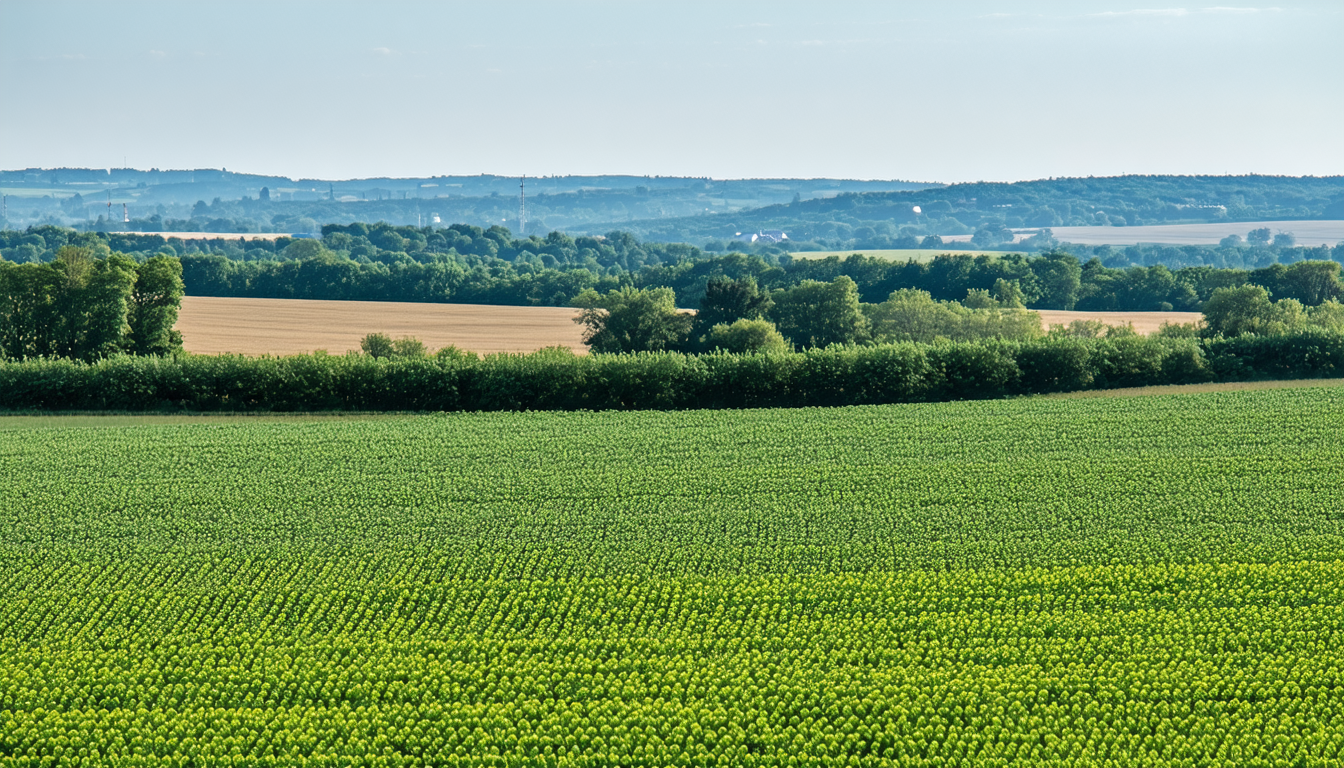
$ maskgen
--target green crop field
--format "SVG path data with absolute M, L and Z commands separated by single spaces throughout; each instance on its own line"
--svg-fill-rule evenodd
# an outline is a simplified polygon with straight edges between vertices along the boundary
M 803 410 L 435 415 L 323 421 L 26 419 L 0 434 L 0 765 L 859 765 L 1029 765 L 1330 766 L 1344 759 L 1344 387 L 1323 387 L 1068 400 L 1049 399 Z

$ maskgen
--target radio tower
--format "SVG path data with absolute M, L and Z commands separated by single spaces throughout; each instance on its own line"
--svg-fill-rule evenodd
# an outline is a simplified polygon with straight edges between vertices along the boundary
M 525 174 L 520 179 L 520 196 L 519 219 L 519 231 L 518 235 L 520 239 L 524 237 L 525 223 Z

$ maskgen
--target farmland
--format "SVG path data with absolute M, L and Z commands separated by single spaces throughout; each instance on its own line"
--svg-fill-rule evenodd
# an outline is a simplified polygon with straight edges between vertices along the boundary
M 1103 226 L 1061 226 L 1052 229 L 1054 236 L 1061 241 L 1084 244 L 1132 245 L 1142 243 L 1161 243 L 1175 245 L 1202 245 L 1215 244 L 1225 237 L 1234 234 L 1244 238 L 1253 229 L 1268 228 L 1275 233 L 1282 231 L 1294 233 L 1297 244 L 1306 246 L 1335 245 L 1344 241 L 1344 220 L 1292 220 L 1286 221 L 1232 222 L 1133 226 L 1125 227 Z
M 586 354 L 581 327 L 572 321 L 576 311 L 567 308 L 417 303 L 233 298 L 184 296 L 176 329 L 183 333 L 185 350 L 199 354 L 291 355 L 309 353 L 320 349 L 336 354 L 359 349 L 360 338 L 371 332 L 419 338 L 432 350 L 451 345 L 482 354 L 501 352 L 530 352 L 544 347 L 561 346 Z M 1111 325 L 1133 324 L 1139 333 L 1154 333 L 1163 322 L 1184 323 L 1200 321 L 1200 313 L 1176 312 L 1093 312 L 1040 310 L 1045 327 L 1081 320 L 1098 320 Z
M 433 350 L 451 345 L 479 353 L 506 352 L 530 352 L 547 346 L 562 346 L 586 353 L 579 326 L 572 321 L 576 310 L 554 307 L 525 307 L 392 302 L 374 302 L 203 297 L 184 297 L 176 329 L 183 333 L 185 350 L 201 354 L 235 353 L 244 354 L 300 354 L 322 349 L 334 354 L 360 349 L 359 342 L 367 333 L 380 332 L 393 337 L 414 336 Z
M 1326 387 L 1063 401 L 1047 399 L 779 411 L 433 415 L 347 420 L 210 419 L 197 423 L 32 419 L 0 432 L 0 703 L 0 763 L 17 766 L 122 761 L 130 764 L 681 765 L 1338 764 L 1344 744 L 1344 518 L 1341 388 Z
M 1099 321 L 1110 326 L 1119 326 L 1132 325 L 1135 331 L 1145 335 L 1157 332 L 1164 323 L 1174 324 L 1198 324 L 1203 322 L 1203 315 L 1197 312 L 1162 311 L 1148 312 L 1098 312 L 1063 310 L 1036 310 L 1041 317 L 1043 327 L 1048 328 L 1054 325 L 1068 325 L 1076 321 Z
M 889 261 L 906 261 L 929 262 L 939 255 L 964 255 L 977 256 L 984 255 L 1003 256 L 1007 252 L 999 251 L 949 251 L 945 249 L 875 249 L 861 250 L 831 251 L 797 251 L 790 254 L 793 259 L 822 259 L 834 256 L 843 259 L 853 255 L 863 255 Z

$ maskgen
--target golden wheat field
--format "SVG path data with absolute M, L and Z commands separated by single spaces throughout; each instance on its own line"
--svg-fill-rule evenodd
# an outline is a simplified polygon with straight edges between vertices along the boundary
M 1203 317 L 1199 312 L 1162 311 L 1144 312 L 1103 312 L 1048 310 L 1037 310 L 1046 329 L 1053 325 L 1067 325 L 1078 320 L 1098 320 L 1108 325 L 1117 326 L 1132 324 L 1136 332 L 1146 335 L 1158 331 L 1164 322 L 1173 324 L 1200 323 Z
M 380 331 L 394 338 L 406 336 L 416 337 L 433 350 L 452 345 L 478 353 L 527 352 L 550 346 L 563 346 L 585 354 L 580 325 L 573 322 L 577 310 L 557 307 L 525 307 L 448 304 L 200 297 L 184 297 L 177 328 L 183 334 L 186 351 L 203 354 L 225 353 L 290 355 L 322 350 L 335 354 L 357 349 L 364 335 Z
M 553 346 L 567 347 L 581 354 L 588 351 L 581 338 L 582 328 L 573 321 L 577 311 L 569 308 L 417 303 L 202 297 L 184 297 L 177 329 L 183 333 L 185 350 L 201 354 L 291 355 L 323 350 L 336 354 L 359 349 L 359 341 L 368 333 L 381 332 L 394 338 L 408 336 L 418 338 L 432 350 L 451 345 L 478 353 L 510 352 L 521 353 Z M 1163 322 L 1179 323 L 1198 322 L 1202 315 L 1194 312 L 1092 312 L 1040 310 L 1044 326 L 1066 325 L 1076 320 L 1099 320 L 1111 326 L 1131 323 L 1140 334 L 1156 332 Z

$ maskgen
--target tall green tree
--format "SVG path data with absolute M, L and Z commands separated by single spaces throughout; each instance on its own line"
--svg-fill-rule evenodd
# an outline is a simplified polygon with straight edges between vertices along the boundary
M 1081 266 L 1077 258 L 1066 252 L 1057 250 L 1044 253 L 1040 257 L 1029 262 L 1032 270 L 1040 286 L 1041 295 L 1036 304 L 1039 308 L 1069 310 L 1077 303 L 1081 288 Z
M 775 305 L 770 316 L 779 331 L 795 345 L 803 348 L 824 347 L 833 344 L 851 344 L 865 341 L 868 335 L 868 321 L 861 310 L 857 285 L 850 277 L 841 275 L 828 283 L 808 280 L 792 288 L 776 291 L 772 295 Z
M 163 355 L 181 349 L 182 341 L 181 334 L 173 329 L 177 321 L 181 301 L 184 291 L 181 262 L 176 258 L 160 256 L 151 258 L 137 266 L 135 283 L 131 295 L 129 319 L 128 351 L 144 355 Z
M 695 318 L 696 335 L 703 335 L 711 328 L 720 324 L 730 325 L 738 320 L 760 320 L 767 316 L 774 303 L 768 294 L 761 292 L 754 277 L 744 276 L 734 280 L 723 277 L 712 278 L 706 284 L 705 293 L 700 302 L 700 308 Z
M 638 289 L 627 286 L 601 295 L 589 288 L 573 300 L 572 305 L 583 310 L 574 321 L 585 326 L 584 340 L 594 352 L 610 353 L 673 350 L 683 347 L 691 330 L 692 318 L 690 314 L 677 311 L 674 292 L 670 288 Z

